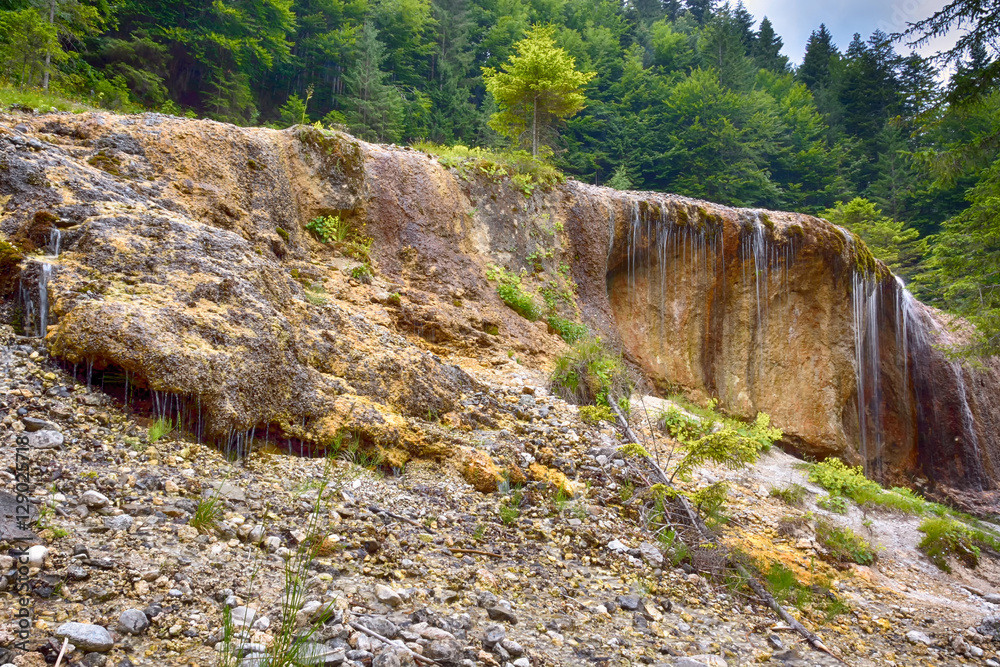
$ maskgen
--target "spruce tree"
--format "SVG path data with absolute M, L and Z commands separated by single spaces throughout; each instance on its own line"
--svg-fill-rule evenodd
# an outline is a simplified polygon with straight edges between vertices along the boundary
M 782 40 L 775 32 L 769 19 L 765 16 L 762 20 L 758 31 L 754 39 L 752 51 L 753 57 L 758 67 L 780 73 L 788 71 L 789 63 L 787 56 L 783 56 L 780 52 L 783 46 Z
M 825 24 L 821 24 L 818 30 L 812 32 L 808 41 L 802 64 L 797 71 L 797 77 L 811 90 L 828 89 L 832 84 L 831 60 L 838 54 L 837 47 L 833 44 L 832 37 Z
M 700 25 L 704 25 L 711 17 L 714 6 L 714 0 L 685 0 L 685 4 L 688 10 Z
M 403 106 L 400 94 L 396 87 L 384 81 L 387 75 L 381 68 L 387 56 L 385 47 L 378 37 L 378 31 L 371 22 L 365 22 L 358 40 L 358 51 L 354 66 L 347 76 L 347 87 L 350 95 L 345 116 L 349 127 L 353 133 L 366 140 L 384 142 L 397 140 L 403 118 Z

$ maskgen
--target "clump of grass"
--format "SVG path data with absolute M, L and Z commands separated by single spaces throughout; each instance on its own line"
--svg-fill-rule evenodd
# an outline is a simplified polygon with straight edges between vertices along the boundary
M 583 405 L 599 405 L 610 407 L 617 401 L 627 398 L 631 393 L 633 385 L 620 354 L 615 353 L 608 349 L 599 338 L 588 338 L 577 341 L 569 352 L 559 357 L 556 362 L 556 367 L 551 377 L 552 386 L 556 393 L 565 399 Z
M 924 534 L 918 546 L 938 568 L 946 572 L 952 572 L 948 560 L 949 556 L 957 558 L 969 568 L 974 568 L 978 565 L 981 553 L 981 547 L 988 547 L 995 550 L 1000 548 L 1000 541 L 995 537 L 954 519 L 937 517 L 925 519 L 917 529 Z
M 504 303 L 520 315 L 531 321 L 537 321 L 541 315 L 541 311 L 535 299 L 522 288 L 521 275 L 508 271 L 502 267 L 496 266 L 489 266 L 487 273 L 487 279 L 497 282 L 497 294 Z
M 793 483 L 781 488 L 773 487 L 769 490 L 769 496 L 777 499 L 790 506 L 797 507 L 803 507 L 807 491 L 805 487 L 797 483 Z
M 149 443 L 153 444 L 173 431 L 174 426 L 171 420 L 163 418 L 159 418 L 149 427 L 147 436 Z
M 816 538 L 818 543 L 826 549 L 834 560 L 843 563 L 855 563 L 863 565 L 871 565 L 876 561 L 877 555 L 872 545 L 848 527 L 835 525 L 823 519 L 818 519 L 816 525 Z
M 588 335 L 589 331 L 586 326 L 568 319 L 552 314 L 547 318 L 547 322 L 550 328 L 560 336 L 567 343 L 572 344 Z
M 582 421 L 588 424 L 595 425 L 602 421 L 614 424 L 616 420 L 615 414 L 609 407 L 604 405 L 594 406 L 585 406 L 578 407 L 578 413 Z
M 195 528 L 201 532 L 208 532 L 215 528 L 223 516 L 223 506 L 220 500 L 220 496 L 217 492 L 210 497 L 202 499 L 197 505 L 194 514 L 189 521 L 189 525 Z
M 0 109 L 15 106 L 33 109 L 43 113 L 53 111 L 68 111 L 74 113 L 81 113 L 96 110 L 96 105 L 92 106 L 84 102 L 72 99 L 67 96 L 35 89 L 19 89 L 13 86 L 0 86 Z
M 829 582 L 813 577 L 812 585 L 806 586 L 800 581 L 792 570 L 778 562 L 773 562 L 765 573 L 765 583 L 769 591 L 779 603 L 792 606 L 803 611 L 809 610 L 817 612 L 827 620 L 848 612 L 850 607 L 834 595 L 829 586 Z

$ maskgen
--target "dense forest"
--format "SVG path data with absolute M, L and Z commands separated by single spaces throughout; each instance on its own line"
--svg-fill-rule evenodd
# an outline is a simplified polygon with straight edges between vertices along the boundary
M 770 21 L 753 17 L 743 5 L 700 0 L 235 0 L 0 0 L 0 79 L 8 89 L 44 88 L 115 110 L 147 109 L 245 124 L 287 125 L 321 122 L 378 142 L 431 142 L 502 149 L 523 146 L 578 179 L 616 187 L 668 191 L 733 205 L 777 208 L 820 214 L 857 232 L 926 301 L 970 317 L 982 328 L 979 352 L 1000 349 L 1000 95 L 997 91 L 1000 1 L 957 0 L 902 35 L 857 35 L 844 47 L 821 24 L 811 35 L 800 66 L 792 66 Z M 504 95 L 517 96 L 517 57 L 554 63 L 553 75 L 570 81 L 541 129 L 518 124 Z M 925 59 L 908 49 L 919 39 L 962 28 L 958 46 L 938 59 Z

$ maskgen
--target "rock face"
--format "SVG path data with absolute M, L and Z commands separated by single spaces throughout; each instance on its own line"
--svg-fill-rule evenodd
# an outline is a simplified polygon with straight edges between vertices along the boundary
M 49 257 L 30 256 L 19 275 L 26 330 L 44 336 L 51 350 L 83 379 L 99 376 L 107 391 L 155 414 L 180 418 L 186 429 L 225 447 L 243 451 L 251 440 L 275 442 L 297 451 L 317 451 L 345 427 L 392 451 L 434 448 L 399 432 L 397 416 L 441 417 L 477 388 L 467 374 L 443 358 L 452 352 L 519 353 L 542 363 L 563 348 L 559 339 L 504 307 L 488 278 L 491 263 L 536 275 L 540 261 L 565 264 L 576 285 L 575 300 L 588 326 L 616 344 L 663 389 L 679 387 L 718 399 L 726 409 L 748 417 L 765 410 L 797 450 L 817 457 L 836 454 L 889 481 L 924 476 L 947 487 L 976 491 L 995 488 L 1000 479 L 1000 364 L 993 360 L 974 370 L 950 362 L 935 346 L 953 335 L 945 317 L 915 301 L 854 237 L 823 220 L 795 214 L 733 209 L 667 195 L 617 191 L 571 182 L 526 194 L 504 177 L 448 170 L 423 152 L 369 145 L 342 134 L 304 127 L 275 131 L 158 116 L 50 115 L 17 119 L 40 143 L 19 142 L 13 123 L 0 118 L 1 228 L 8 238 L 48 244 Z M 367 300 L 350 310 L 322 302 L 323 280 L 331 271 L 351 268 L 306 232 L 305 223 L 319 215 L 335 215 L 372 238 L 371 253 L 387 292 L 370 298 L 386 306 L 366 315 Z

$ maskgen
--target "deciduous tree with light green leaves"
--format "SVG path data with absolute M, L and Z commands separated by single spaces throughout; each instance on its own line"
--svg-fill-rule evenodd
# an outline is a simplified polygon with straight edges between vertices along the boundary
M 574 58 L 556 45 L 553 38 L 554 27 L 535 25 L 525 38 L 514 45 L 515 52 L 502 67 L 502 72 L 490 67 L 482 68 L 485 87 L 495 100 L 499 111 L 492 116 L 489 124 L 493 129 L 517 143 L 530 144 L 532 155 L 537 157 L 540 148 L 558 120 L 571 116 L 584 108 L 586 99 L 583 88 L 596 74 L 577 71 Z

